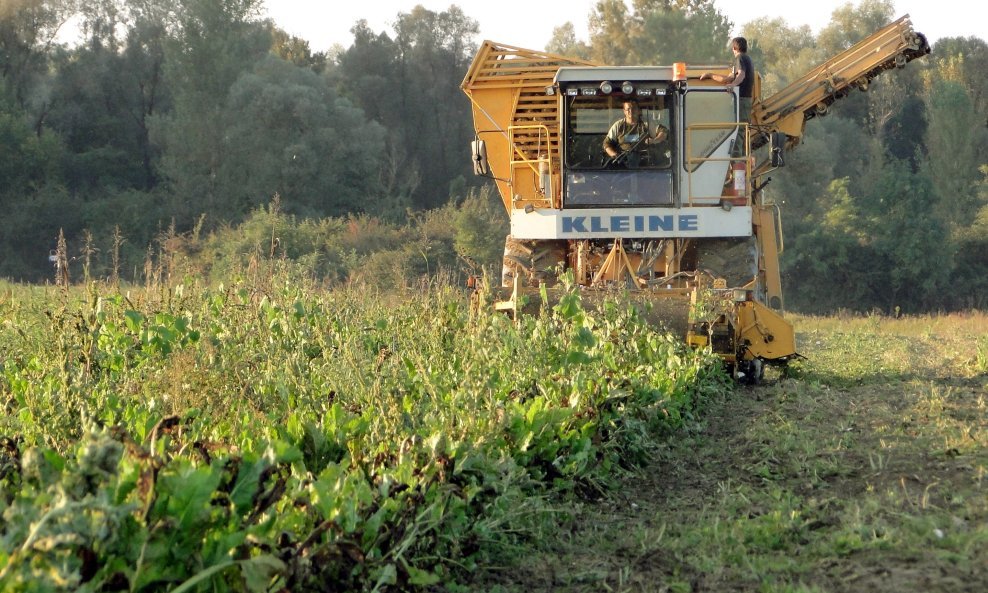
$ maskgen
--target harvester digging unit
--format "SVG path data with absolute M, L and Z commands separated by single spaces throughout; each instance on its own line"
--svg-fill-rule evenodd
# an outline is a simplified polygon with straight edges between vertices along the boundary
M 825 114 L 830 104 L 856 88 L 865 90 L 873 77 L 930 52 L 925 37 L 913 31 L 907 15 L 893 22 L 768 98 L 761 98 L 757 75 L 750 123 L 738 122 L 738 97 L 720 84 L 698 79 L 703 71 L 727 73 L 730 68 L 688 65 L 615 67 L 484 41 L 461 86 L 472 102 L 476 137 L 472 150 L 475 173 L 494 178 L 512 226 L 505 243 L 502 281 L 495 307 L 516 313 L 523 296 L 555 282 L 561 271 L 569 271 L 588 299 L 619 290 L 694 346 L 713 348 L 741 379 L 758 380 L 763 362 L 784 363 L 796 355 L 793 327 L 783 317 L 783 299 L 778 259 L 783 247 L 778 208 L 761 195 L 764 175 L 781 165 L 785 149 L 798 145 L 806 120 Z M 636 143 L 613 158 L 604 153 L 603 140 L 613 122 L 622 118 L 622 104 L 630 97 L 638 103 L 642 120 L 653 130 L 660 125 L 669 131 L 663 142 Z

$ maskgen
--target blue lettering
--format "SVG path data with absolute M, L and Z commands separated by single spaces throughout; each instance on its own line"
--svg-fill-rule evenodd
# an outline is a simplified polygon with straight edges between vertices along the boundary
M 588 232 L 584 224 L 585 217 L 572 217 L 564 216 L 562 219 L 562 233 L 581 232 Z
M 613 215 L 608 217 L 598 216 L 561 216 L 561 233 L 595 233 L 646 232 L 672 231 L 689 232 L 699 231 L 699 216 L 695 214 L 673 215 L 655 215 L 643 216 Z
M 673 217 L 669 214 L 664 216 L 648 216 L 649 224 L 649 231 L 653 232 L 658 230 L 671 231 L 673 230 Z
M 694 231 L 698 230 L 698 217 L 694 214 L 689 215 L 681 215 L 679 218 L 679 231 Z

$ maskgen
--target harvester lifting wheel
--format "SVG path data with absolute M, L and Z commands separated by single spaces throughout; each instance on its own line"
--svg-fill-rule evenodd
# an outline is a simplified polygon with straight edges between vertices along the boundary
M 508 236 L 505 241 L 502 272 L 502 287 L 511 287 L 517 277 L 519 284 L 523 286 L 537 286 L 544 284 L 551 286 L 555 284 L 561 267 L 565 264 L 567 248 L 565 242 L 556 241 L 520 240 Z
M 746 385 L 757 385 L 761 383 L 764 378 L 764 363 L 757 358 L 752 360 L 746 360 L 739 362 L 733 370 L 734 378 L 740 383 Z
M 696 242 L 697 269 L 705 271 L 715 278 L 722 278 L 726 281 L 727 287 L 738 287 L 743 286 L 750 282 L 757 274 L 757 254 L 754 236 L 734 239 L 703 239 Z

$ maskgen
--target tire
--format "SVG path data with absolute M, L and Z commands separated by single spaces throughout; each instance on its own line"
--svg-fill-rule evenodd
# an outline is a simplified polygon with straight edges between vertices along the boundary
M 740 382 L 745 385 L 755 386 L 760 384 L 764 378 L 764 363 L 758 359 L 747 361 L 743 361 L 739 366 L 739 371 L 745 374 L 739 378 Z
M 752 360 L 743 360 L 737 363 L 725 363 L 725 367 L 728 373 L 734 381 L 741 385 L 752 386 L 760 385 L 764 378 L 764 362 L 758 359 Z
M 722 278 L 726 280 L 728 287 L 737 287 L 745 285 L 757 276 L 757 253 L 754 237 L 722 239 L 700 239 L 696 240 L 697 269 L 709 272 L 715 278 Z
M 566 243 L 558 241 L 526 240 L 519 240 L 508 235 L 505 242 L 502 270 L 502 287 L 512 287 L 516 276 L 521 286 L 539 286 L 543 284 L 551 286 L 557 282 L 559 272 L 565 267 L 567 250 Z

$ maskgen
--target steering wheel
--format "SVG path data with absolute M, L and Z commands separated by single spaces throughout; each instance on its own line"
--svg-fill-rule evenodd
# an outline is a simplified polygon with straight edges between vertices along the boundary
M 616 155 L 612 157 L 604 153 L 605 157 L 603 164 L 605 168 L 613 168 L 625 164 L 626 161 L 631 152 L 630 150 L 622 150 Z

